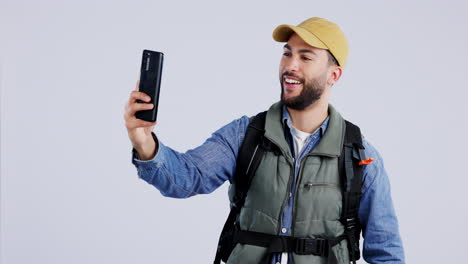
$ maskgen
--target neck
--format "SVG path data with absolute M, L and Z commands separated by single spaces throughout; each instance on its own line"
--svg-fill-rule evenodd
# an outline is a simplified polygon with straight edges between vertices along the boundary
M 325 97 L 308 106 L 305 110 L 296 110 L 286 107 L 289 114 L 292 120 L 292 123 L 295 128 L 303 132 L 312 133 L 324 122 L 328 115 L 328 101 Z

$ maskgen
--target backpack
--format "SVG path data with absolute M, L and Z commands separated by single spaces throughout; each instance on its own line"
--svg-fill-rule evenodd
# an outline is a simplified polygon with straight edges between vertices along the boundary
M 331 253 L 329 257 L 330 248 L 347 238 L 350 261 L 355 264 L 360 257 L 359 244 L 361 229 L 358 217 L 358 213 L 361 195 L 363 165 L 369 164 L 373 159 L 365 159 L 360 128 L 345 119 L 346 127 L 343 148 L 338 159 L 340 177 L 341 181 L 343 202 L 342 209 L 341 221 L 345 228 L 344 234 L 334 239 L 322 239 L 300 238 L 267 234 L 240 230 L 238 219 L 240 211 L 244 204 L 247 193 L 256 170 L 263 156 L 266 151 L 275 151 L 275 145 L 263 136 L 267 110 L 253 117 L 250 121 L 242 144 L 239 150 L 234 178 L 235 190 L 230 212 L 220 235 L 214 264 L 220 264 L 221 260 L 226 262 L 237 243 L 249 244 L 268 248 L 266 256 L 261 263 L 269 263 L 270 253 L 285 252 L 294 252 L 298 254 L 312 254 L 331 258 L 328 263 L 338 263 Z

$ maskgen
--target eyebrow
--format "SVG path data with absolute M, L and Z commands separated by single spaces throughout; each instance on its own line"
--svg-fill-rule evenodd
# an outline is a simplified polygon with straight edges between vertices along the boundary
M 298 53 L 311 53 L 316 56 L 318 55 L 312 50 L 308 49 L 302 49 L 298 51 L 300 52 Z M 285 44 L 284 47 L 286 49 L 291 50 L 291 47 L 287 44 Z

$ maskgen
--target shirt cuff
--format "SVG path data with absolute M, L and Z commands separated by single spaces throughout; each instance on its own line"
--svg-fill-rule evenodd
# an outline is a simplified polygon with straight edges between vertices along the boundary
M 158 147 L 158 149 L 153 159 L 149 160 L 140 160 L 139 154 L 138 153 L 135 148 L 132 148 L 132 164 L 134 164 L 137 168 L 146 169 L 154 169 L 154 167 L 161 167 L 163 163 L 164 158 L 164 154 L 163 153 L 166 146 L 161 143 L 153 132 L 151 132 L 152 136 L 156 143 Z

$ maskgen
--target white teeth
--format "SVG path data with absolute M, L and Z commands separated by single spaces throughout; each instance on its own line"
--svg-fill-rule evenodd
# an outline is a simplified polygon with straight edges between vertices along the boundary
M 288 83 L 300 84 L 300 82 L 296 80 L 285 78 L 285 82 Z

